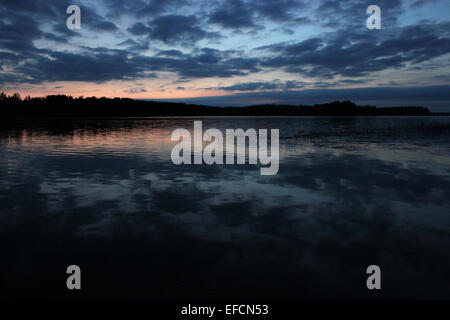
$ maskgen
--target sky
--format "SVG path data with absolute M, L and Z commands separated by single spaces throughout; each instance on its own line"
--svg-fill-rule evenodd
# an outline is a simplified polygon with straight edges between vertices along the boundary
M 310 104 L 349 99 L 358 103 L 382 106 L 423 105 L 434 111 L 450 111 L 450 0 L 257 0 L 136 0 L 130 1 L 108 0 L 0 0 L 0 90 L 9 93 L 18 92 L 22 95 L 41 96 L 52 94 L 65 94 L 75 96 L 122 97 L 179 101 L 215 105 L 243 105 L 268 103 Z M 69 16 L 66 12 L 68 5 L 78 5 L 81 10 L 81 30 L 69 30 L 65 22 Z M 381 30 L 366 28 L 367 8 L 377 4 L 381 10 Z

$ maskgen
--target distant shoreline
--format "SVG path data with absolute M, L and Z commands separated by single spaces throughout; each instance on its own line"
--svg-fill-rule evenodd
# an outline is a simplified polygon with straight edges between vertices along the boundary
M 258 105 L 243 107 L 219 107 L 179 103 L 136 100 L 125 98 L 97 98 L 93 97 L 87 98 L 74 98 L 70 96 L 60 95 L 41 98 L 29 98 L 21 99 L 19 95 L 8 96 L 3 93 L 0 97 L 0 119 L 39 118 L 66 118 L 70 119 L 75 118 L 108 118 L 181 117 L 286 117 L 309 116 L 417 116 L 450 115 L 450 113 L 432 113 L 429 109 L 419 106 L 391 107 L 359 106 L 350 101 L 339 101 L 311 106 L 297 105 Z

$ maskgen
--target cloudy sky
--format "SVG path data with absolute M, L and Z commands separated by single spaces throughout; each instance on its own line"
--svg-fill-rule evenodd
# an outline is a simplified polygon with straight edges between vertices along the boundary
M 379 105 L 424 105 L 436 111 L 450 111 L 450 0 L 315 0 L 135 0 L 131 1 L 107 0 L 0 0 L 0 91 L 36 96 L 61 93 L 76 96 L 116 96 L 140 99 L 179 99 L 183 101 L 221 105 L 238 105 L 262 103 L 316 103 L 339 99 L 351 99 L 357 102 Z M 373 4 L 380 6 L 382 15 L 382 30 L 370 30 L 366 28 L 367 7 Z M 66 8 L 73 3 L 81 7 L 81 30 L 68 30 Z

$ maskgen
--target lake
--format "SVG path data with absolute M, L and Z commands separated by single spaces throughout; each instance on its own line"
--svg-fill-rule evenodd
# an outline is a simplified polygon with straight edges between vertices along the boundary
M 176 128 L 193 129 L 193 118 L 163 119 L 24 120 L 2 121 L 0 138 L 0 298 L 55 298 L 96 299 L 118 298 L 159 299 L 216 299 L 415 298 L 450 298 L 450 117 L 351 117 L 347 118 L 300 117 L 296 118 L 202 118 L 204 128 L 280 129 L 280 161 L 278 175 L 261 177 L 258 165 L 173 165 L 170 156 L 174 144 L 169 137 Z M 79 264 L 82 271 L 82 291 L 69 292 L 66 287 L 66 267 Z M 377 264 L 381 268 L 382 290 L 370 292 L 366 286 L 366 267 Z

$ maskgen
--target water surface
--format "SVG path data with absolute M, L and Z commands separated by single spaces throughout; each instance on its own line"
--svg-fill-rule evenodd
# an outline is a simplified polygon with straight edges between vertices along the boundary
M 158 299 L 197 298 L 295 298 L 450 298 L 450 117 L 300 118 L 203 118 L 203 128 L 280 128 L 280 170 L 277 176 L 260 176 L 258 166 L 174 166 L 170 159 L 172 131 L 177 128 L 192 129 L 194 119 L 144 119 L 29 121 L 2 122 L 0 134 L 0 298 L 149 298 Z M 83 277 L 83 291 L 75 293 L 67 291 L 65 268 L 72 264 L 80 265 Z M 382 268 L 382 291 L 370 293 L 366 288 L 366 268 L 373 263 Z

